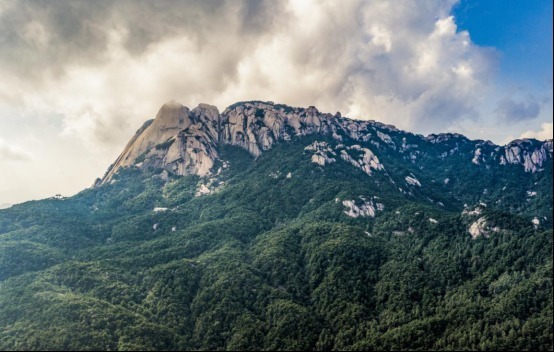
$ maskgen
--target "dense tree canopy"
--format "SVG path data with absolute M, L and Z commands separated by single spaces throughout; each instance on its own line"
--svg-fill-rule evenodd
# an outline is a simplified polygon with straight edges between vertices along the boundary
M 255 160 L 241 150 L 229 147 L 220 152 L 232 166 L 216 177 L 225 184 L 211 195 L 195 196 L 199 185 L 207 180 L 194 176 L 162 178 L 156 170 L 146 174 L 130 168 L 119 173 L 114 183 L 83 191 L 75 197 L 28 202 L 0 212 L 0 350 L 136 350 L 198 349 L 207 350 L 363 350 L 437 349 L 444 350 L 552 349 L 553 308 L 552 293 L 552 238 L 551 219 L 535 227 L 530 218 L 552 210 L 551 161 L 547 172 L 530 175 L 520 170 L 477 169 L 473 164 L 452 162 L 448 169 L 440 171 L 431 162 L 423 168 L 407 168 L 398 160 L 380 155 L 390 173 L 369 176 L 357 169 L 345 167 L 342 161 L 322 167 L 310 162 L 303 149 L 310 139 L 281 144 Z M 342 201 L 361 197 L 376 197 L 385 207 L 374 217 L 348 218 Z M 467 229 L 476 217 L 461 213 L 466 203 L 469 209 L 483 201 L 490 203 L 481 213 L 496 230 L 487 237 L 472 238 Z M 389 178 L 397 183 L 413 172 L 427 186 L 404 195 Z M 525 206 L 519 204 L 525 185 L 534 183 L 544 192 Z M 507 183 L 510 187 L 502 192 L 504 203 L 493 203 Z M 442 181 L 447 175 L 452 180 L 448 188 Z M 490 190 L 483 196 L 483 186 Z

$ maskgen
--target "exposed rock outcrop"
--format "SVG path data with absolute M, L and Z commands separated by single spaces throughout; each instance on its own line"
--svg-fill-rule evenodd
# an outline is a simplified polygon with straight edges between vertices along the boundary
M 482 236 L 487 238 L 493 233 L 499 232 L 502 230 L 498 227 L 491 227 L 488 221 L 485 217 L 480 217 L 479 219 L 472 223 L 468 229 L 468 231 L 471 235 L 473 240 Z
M 364 204 L 356 205 L 354 200 L 346 200 L 341 203 L 345 206 L 348 207 L 348 211 L 343 211 L 347 216 L 355 218 L 360 217 L 375 217 L 375 207 L 372 201 L 368 202 L 362 203 Z
M 417 179 L 412 175 L 412 176 L 407 176 L 405 177 L 405 181 L 409 184 L 413 186 L 421 187 L 421 184 L 419 180 Z
M 504 151 L 505 155 L 502 155 L 501 164 L 519 164 L 523 165 L 526 172 L 535 172 L 540 171 L 546 161 L 552 157 L 553 149 L 553 144 L 552 140 L 547 141 L 538 147 L 533 147 L 532 143 L 528 140 L 515 140 L 504 147 Z
M 313 153 L 311 160 L 312 162 L 322 166 L 336 162 L 335 158 L 336 154 L 330 146 L 325 142 L 319 142 L 317 141 L 304 148 L 305 151 L 312 151 Z
M 332 149 L 329 145 L 312 145 L 305 149 L 313 151 L 311 161 L 322 166 L 335 162 L 340 158 L 361 169 L 370 176 L 373 170 L 385 170 L 374 151 L 355 143 L 369 143 L 375 148 L 395 153 L 403 153 L 410 149 L 408 158 L 415 162 L 422 153 L 418 149 L 425 145 L 445 143 L 448 149 L 437 157 L 441 160 L 457 152 L 460 144 L 475 143 L 458 134 L 442 134 L 425 137 L 400 131 L 393 126 L 373 121 L 360 121 L 344 118 L 338 113 L 334 115 L 319 112 L 315 107 L 297 108 L 266 102 L 236 102 L 220 114 L 215 106 L 201 104 L 192 110 L 176 102 L 169 102 L 162 106 L 155 119 L 147 121 L 136 133 L 102 179 L 95 182 L 94 187 L 110 182 L 113 176 L 119 169 L 132 166 L 140 168 L 161 168 L 178 175 L 193 174 L 203 176 L 212 175 L 215 162 L 219 159 L 218 147 L 224 143 L 244 148 L 256 158 L 280 140 L 290 140 L 294 137 L 315 134 L 326 136 L 341 143 Z M 540 143 L 523 140 L 517 140 L 503 147 L 499 147 L 487 141 L 476 143 L 472 161 L 479 166 L 492 162 L 503 164 L 521 164 L 527 172 L 540 172 L 547 160 L 552 159 L 552 141 Z M 350 145 L 343 145 L 346 139 L 350 139 Z M 408 144 L 407 135 L 413 143 Z
M 311 159 L 312 162 L 322 166 L 336 162 L 337 153 L 339 153 L 340 158 L 358 168 L 367 174 L 371 176 L 372 170 L 384 170 L 384 166 L 380 162 L 377 156 L 372 151 L 357 144 L 349 146 L 339 144 L 332 148 L 327 142 L 321 141 L 317 141 L 304 148 L 304 150 L 313 152 Z
M 385 206 L 382 203 L 374 202 L 379 197 L 371 197 L 369 200 L 365 197 L 360 196 L 360 201 L 350 200 L 346 200 L 342 201 L 343 205 L 349 209 L 343 212 L 348 216 L 354 218 L 361 217 L 375 217 L 377 211 L 383 211 Z
M 202 176 L 209 174 L 214 164 L 214 160 L 218 157 L 216 147 L 219 136 L 219 114 L 216 107 L 204 104 L 200 105 L 192 111 L 177 102 L 170 102 L 163 105 L 154 120 L 147 121 L 137 132 L 105 176 L 101 183 L 108 182 L 121 167 L 136 166 L 140 168 L 153 167 L 164 168 L 178 175 L 195 174 Z
M 343 149 L 340 154 L 341 158 L 346 161 L 351 163 L 355 167 L 359 168 L 367 174 L 369 175 L 373 174 L 371 170 L 384 170 L 384 166 L 380 162 L 378 158 L 372 151 L 367 148 L 363 148 L 358 145 L 351 145 L 353 146 L 348 146 Z M 353 151 L 357 152 L 358 156 L 352 157 L 348 151 Z

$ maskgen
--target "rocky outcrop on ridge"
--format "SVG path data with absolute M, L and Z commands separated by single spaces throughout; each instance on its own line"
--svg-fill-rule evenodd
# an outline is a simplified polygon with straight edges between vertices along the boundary
M 233 104 L 220 113 L 215 106 L 201 104 L 192 110 L 176 102 L 169 102 L 162 106 L 155 119 L 147 121 L 136 133 L 103 178 L 96 181 L 95 186 L 109 182 L 118 170 L 125 167 L 152 168 L 161 168 L 178 175 L 209 175 L 219 157 L 218 146 L 225 144 L 239 146 L 257 157 L 281 140 L 288 141 L 294 137 L 317 134 L 335 139 L 337 144 L 334 148 L 326 145 L 312 145 L 312 161 L 322 166 L 342 158 L 371 176 L 371 170 L 384 170 L 375 152 L 383 148 L 403 156 L 415 164 L 422 155 L 432 155 L 422 151 L 422 147 L 430 146 L 444 151 L 435 158 L 443 159 L 460 152 L 464 147 L 468 152 L 468 161 L 478 165 L 493 163 L 501 165 L 521 164 L 527 172 L 539 172 L 547 160 L 552 158 L 552 141 L 540 142 L 533 140 L 516 140 L 503 147 L 497 146 L 490 142 L 472 141 L 459 134 L 435 134 L 425 137 L 398 130 L 393 126 L 369 120 L 354 120 L 342 117 L 338 111 L 335 115 L 319 112 L 315 107 L 297 108 L 270 102 L 253 101 Z M 356 147 L 361 160 L 352 159 L 347 152 Z M 341 144 L 349 139 L 350 145 Z M 367 143 L 361 147 L 355 143 Z M 342 150 L 331 151 L 342 146 Z
M 217 108 L 203 103 L 191 111 L 177 102 L 171 102 L 163 105 L 155 119 L 147 122 L 139 129 L 118 158 L 108 171 L 102 182 L 109 181 L 116 172 L 122 167 L 135 166 L 140 168 L 145 167 L 162 167 L 178 175 L 196 174 L 202 176 L 209 174 L 214 162 L 218 155 L 216 149 L 219 136 L 219 114 Z

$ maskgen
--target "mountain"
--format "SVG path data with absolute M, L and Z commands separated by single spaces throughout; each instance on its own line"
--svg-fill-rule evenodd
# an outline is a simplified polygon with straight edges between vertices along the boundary
M 417 135 L 374 121 L 361 121 L 319 112 L 315 107 L 297 108 L 270 102 L 251 101 L 233 104 L 220 113 L 214 106 L 203 104 L 191 110 L 173 101 L 164 105 L 155 117 L 140 128 L 108 171 L 90 188 L 70 198 L 57 197 L 15 205 L 0 211 L 0 349 L 199 349 L 203 350 L 422 349 L 552 349 L 552 141 L 517 140 L 503 146 L 454 134 Z
M 205 176 L 211 173 L 215 161 L 220 159 L 217 148 L 222 145 L 232 145 L 244 148 L 254 157 L 258 157 L 277 141 L 289 141 L 294 137 L 317 135 L 330 137 L 340 145 L 344 141 L 367 143 L 373 148 L 394 150 L 417 165 L 418 155 L 439 162 L 455 154 L 472 152 L 471 162 L 477 165 L 485 164 L 488 168 L 495 163 L 502 165 L 514 164 L 523 166 L 525 172 L 542 172 L 547 161 L 552 159 L 553 145 L 552 139 L 541 143 L 535 140 L 516 140 L 501 148 L 488 141 L 470 141 L 460 134 L 442 134 L 425 137 L 397 130 L 394 126 L 371 121 L 364 121 L 342 118 L 339 112 L 334 115 L 321 113 L 313 106 L 305 109 L 254 101 L 234 104 L 220 114 L 215 106 L 201 104 L 192 111 L 176 102 L 165 103 L 154 120 L 149 120 L 140 128 L 99 184 L 107 183 L 121 167 L 135 166 L 139 168 L 162 167 L 177 175 L 196 175 Z M 325 158 L 318 159 L 320 164 L 325 165 Z M 315 154 L 322 156 L 319 150 Z
M 155 119 L 147 121 L 137 132 L 103 178 L 96 181 L 95 186 L 107 184 L 120 169 L 131 167 L 143 170 L 165 169 L 172 175 L 196 175 L 208 178 L 210 185 L 228 162 L 219 156 L 221 146 L 236 146 L 246 150 L 256 159 L 278 142 L 290 142 L 293 138 L 314 141 L 304 148 L 304 154 L 311 154 L 311 162 L 323 167 L 341 160 L 351 167 L 358 168 L 369 176 L 376 173 L 389 180 L 385 183 L 412 198 L 426 194 L 425 202 L 456 205 L 494 202 L 496 207 L 511 211 L 523 211 L 538 218 L 551 222 L 552 203 L 544 203 L 544 195 L 548 200 L 552 185 L 547 176 L 551 174 L 553 147 L 552 140 L 541 142 L 529 139 L 514 141 L 504 146 L 498 146 L 489 141 L 472 141 L 459 134 L 435 134 L 425 137 L 401 131 L 392 126 L 373 121 L 363 121 L 344 118 L 338 112 L 334 115 L 319 112 L 315 107 L 297 108 L 266 102 L 253 101 L 231 105 L 220 114 L 215 106 L 203 104 L 192 110 L 173 101 L 162 106 Z M 202 185 L 203 192 L 210 192 L 209 186 Z M 426 179 L 426 184 L 422 185 L 418 179 Z M 475 187 L 474 180 L 478 180 L 480 187 Z

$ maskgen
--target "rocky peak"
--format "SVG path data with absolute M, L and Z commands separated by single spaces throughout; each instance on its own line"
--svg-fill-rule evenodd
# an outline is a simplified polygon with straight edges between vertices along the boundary
M 213 164 L 213 160 L 218 156 L 215 147 L 218 141 L 219 112 L 215 106 L 201 104 L 191 111 L 186 107 L 172 100 L 161 107 L 155 119 L 147 122 L 136 133 L 102 180 L 101 184 L 108 182 L 121 167 L 135 166 L 140 168 L 147 167 L 162 167 L 180 175 L 190 174 L 207 175 Z
M 533 172 L 541 171 L 543 166 L 550 157 L 551 160 L 553 154 L 552 145 L 552 140 L 541 142 L 529 139 L 519 139 L 511 142 L 504 147 L 504 152 L 500 159 L 500 163 L 504 165 L 507 164 L 519 164 L 523 165 L 526 172 Z
M 176 128 L 186 128 L 191 123 L 190 116 L 190 110 L 186 107 L 179 103 L 174 101 L 171 101 L 164 104 L 160 109 L 154 121 L 157 130 L 169 129 Z
M 466 137 L 457 133 L 440 133 L 438 134 L 431 134 L 426 137 L 425 136 L 425 140 L 433 144 L 446 142 L 452 140 L 459 140 L 463 142 L 469 141 Z
M 211 174 L 215 161 L 219 158 L 218 148 L 222 143 L 242 147 L 256 158 L 280 140 L 290 140 L 296 136 L 319 134 L 330 137 L 340 144 L 350 139 L 350 148 L 360 143 L 370 142 L 363 147 L 367 159 L 367 173 L 370 175 L 371 161 L 376 160 L 373 165 L 380 165 L 374 151 L 367 148 L 386 150 L 391 153 L 401 153 L 410 148 L 410 160 L 415 161 L 420 153 L 418 145 L 433 144 L 450 148 L 448 152 L 440 154 L 441 159 L 458 151 L 458 141 L 475 149 L 468 161 L 478 165 L 490 164 L 492 162 L 502 164 L 521 164 L 527 172 L 541 171 L 545 161 L 552 158 L 552 141 L 544 142 L 524 140 L 517 140 L 503 147 L 497 146 L 490 142 L 472 141 L 461 135 L 453 133 L 433 134 L 425 137 L 400 131 L 395 127 L 370 120 L 362 121 L 342 117 L 339 112 L 334 115 L 319 112 L 316 107 L 300 108 L 260 101 L 242 102 L 231 105 L 220 114 L 215 106 L 202 104 L 191 110 L 177 102 L 172 101 L 163 105 L 154 120 L 147 121 L 136 133 L 100 182 L 96 182 L 95 186 L 108 182 L 120 168 L 133 166 L 140 168 L 161 168 L 179 175 L 194 174 L 204 176 Z M 408 147 L 406 137 L 413 141 Z M 456 146 L 452 149 L 451 145 L 455 140 Z M 324 163 L 318 158 L 318 164 Z

